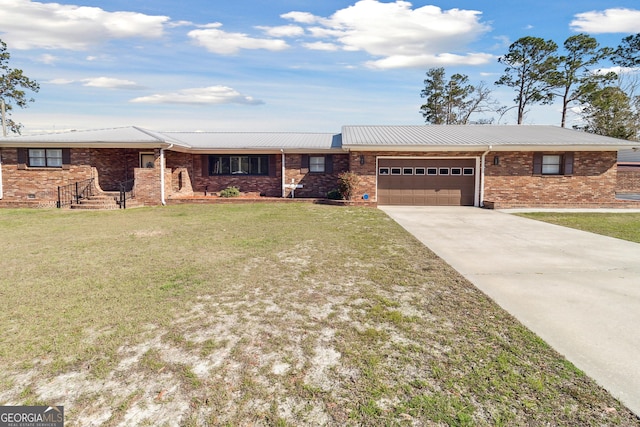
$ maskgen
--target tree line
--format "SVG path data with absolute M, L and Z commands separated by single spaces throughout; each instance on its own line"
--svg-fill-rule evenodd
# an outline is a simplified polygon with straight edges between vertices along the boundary
M 640 135 L 640 95 L 636 94 L 639 77 L 601 71 L 603 63 L 608 62 L 623 68 L 635 68 L 640 66 L 640 33 L 623 38 L 618 48 L 601 47 L 596 39 L 586 34 L 578 34 L 565 39 L 562 51 L 554 41 L 532 36 L 522 37 L 510 45 L 507 52 L 497 60 L 505 66 L 504 72 L 494 84 L 511 88 L 514 92 L 514 106 L 501 106 L 492 97 L 492 89 L 483 82 L 477 85 L 469 84 L 469 77 L 463 74 L 454 74 L 447 80 L 444 67 L 432 68 L 427 71 L 423 89 L 419 95 L 427 100 L 419 109 L 427 124 L 469 124 L 471 115 L 476 113 L 495 112 L 502 117 L 507 111 L 517 110 L 517 123 L 522 124 L 525 116 L 531 106 L 537 104 L 550 104 L 559 99 L 562 104 L 560 122 L 563 128 L 567 123 L 567 114 L 572 107 L 577 106 L 583 123 L 573 127 L 593 133 L 625 139 L 637 139 Z M 494 119 L 483 119 L 477 123 L 491 123 Z

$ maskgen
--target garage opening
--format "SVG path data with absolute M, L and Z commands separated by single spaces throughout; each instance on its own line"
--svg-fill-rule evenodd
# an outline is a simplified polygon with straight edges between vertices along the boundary
M 476 162 L 476 158 L 462 159 L 424 159 L 402 158 L 388 159 L 380 158 L 378 165 L 378 205 L 441 206 L 473 206 L 475 198 Z

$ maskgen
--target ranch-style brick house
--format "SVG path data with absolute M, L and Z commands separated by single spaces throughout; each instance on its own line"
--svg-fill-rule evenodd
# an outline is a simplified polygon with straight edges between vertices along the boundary
M 350 171 L 360 176 L 360 180 L 353 203 L 376 205 L 458 205 L 494 208 L 527 207 L 640 207 L 640 202 L 623 194 L 640 192 L 640 170 L 618 170 L 618 151 L 637 149 L 640 143 L 611 138 L 553 126 L 423 126 L 343 126 L 341 133 L 207 132 L 159 132 L 133 127 L 9 137 L 0 138 L 0 207 L 27 207 L 64 206 L 104 194 L 122 204 L 155 205 L 190 202 L 214 201 L 218 192 L 232 185 L 255 198 L 326 198 L 328 192 L 336 188 L 340 173 Z

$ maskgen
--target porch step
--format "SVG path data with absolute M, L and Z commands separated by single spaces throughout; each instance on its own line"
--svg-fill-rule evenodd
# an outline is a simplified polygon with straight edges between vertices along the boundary
M 115 198 L 112 196 L 105 194 L 97 194 L 99 195 L 90 196 L 89 198 L 80 200 L 78 204 L 71 205 L 71 209 L 92 210 L 106 210 L 119 209 L 120 207 Z

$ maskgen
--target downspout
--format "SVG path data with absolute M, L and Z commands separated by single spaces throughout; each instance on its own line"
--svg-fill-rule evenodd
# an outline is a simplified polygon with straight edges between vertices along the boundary
M 492 150 L 492 146 L 490 145 L 489 145 L 487 150 L 482 154 L 481 158 L 481 162 L 480 191 L 480 198 L 479 203 L 480 207 L 484 207 L 484 198 L 485 168 L 485 163 L 486 155 Z
M 2 149 L 0 149 L 0 200 L 3 199 L 3 186 L 2 169 Z
M 285 154 L 283 149 L 281 149 L 281 154 L 282 160 L 281 158 L 282 167 L 281 176 L 282 174 L 281 185 L 281 197 L 284 198 L 286 197 L 286 193 L 285 184 L 286 186 L 285 179 L 285 170 L 286 172 L 285 163 Z
M 164 148 L 160 148 L 160 169 L 161 177 L 160 175 L 161 187 L 161 204 L 166 207 L 165 192 L 165 163 Z M 170 149 L 172 148 L 174 144 L 170 144 L 168 148 L 166 149 Z

